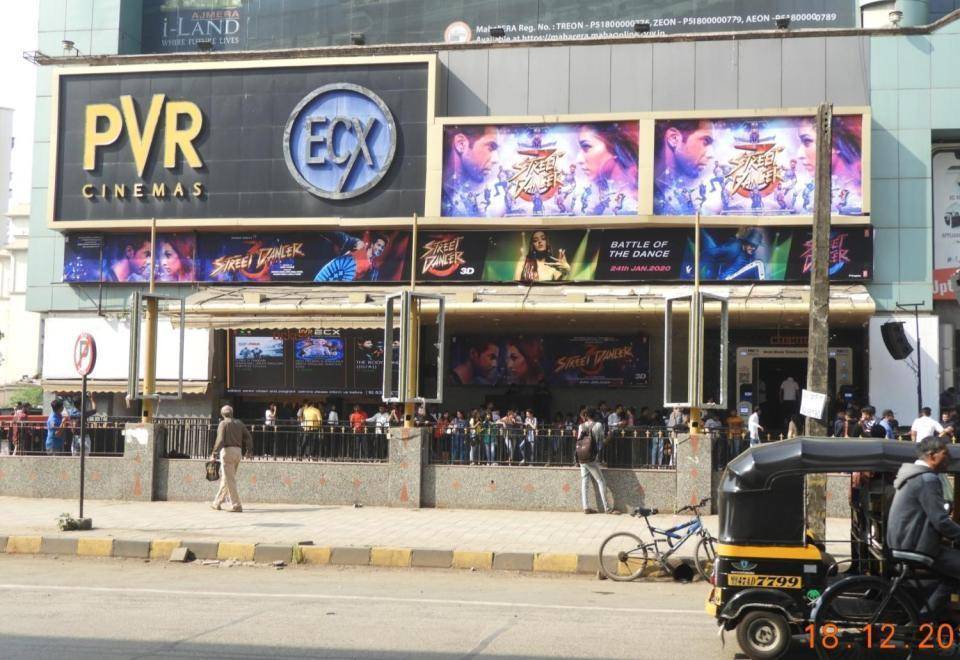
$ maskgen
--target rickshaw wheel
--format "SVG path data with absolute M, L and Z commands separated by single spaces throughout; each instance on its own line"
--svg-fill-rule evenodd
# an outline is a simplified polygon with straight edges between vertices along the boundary
M 814 639 L 810 640 L 821 660 L 851 660 L 876 657 L 886 645 L 901 651 L 912 642 L 918 628 L 919 618 L 914 605 L 900 591 L 889 594 L 890 583 L 873 576 L 855 576 L 840 581 L 825 592 L 815 609 L 815 616 L 813 622 Z M 872 646 L 867 639 L 865 628 L 873 622 Z
M 602 573 L 608 578 L 615 581 L 631 581 L 641 576 L 651 562 L 647 549 L 642 540 L 634 534 L 627 532 L 617 532 L 606 538 L 601 545 L 598 554 L 598 560 Z
M 762 610 L 755 610 L 744 616 L 737 625 L 737 640 L 743 652 L 752 660 L 771 660 L 783 656 L 788 649 L 792 639 L 789 626 L 784 617 L 780 614 L 775 612 Z

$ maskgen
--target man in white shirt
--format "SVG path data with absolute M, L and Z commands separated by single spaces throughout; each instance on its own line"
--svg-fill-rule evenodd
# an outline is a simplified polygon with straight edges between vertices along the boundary
M 910 433 L 912 438 L 915 442 L 919 442 L 928 437 L 938 436 L 944 433 L 944 429 L 941 424 L 931 417 L 932 411 L 928 406 L 921 409 L 921 415 L 912 422 Z
M 765 430 L 760 423 L 759 414 L 760 408 L 758 405 L 748 419 L 748 429 L 750 446 L 753 447 L 761 444 L 760 433 Z
M 339 417 L 335 407 L 331 406 L 329 410 L 327 422 L 331 425 L 335 425 L 339 423 Z
M 801 388 L 798 382 L 792 376 L 788 376 L 780 385 L 780 398 L 783 412 L 789 415 L 796 413 L 799 409 L 798 405 L 798 401 Z
M 371 418 L 375 426 L 375 433 L 381 435 L 386 433 L 389 427 L 390 417 L 389 413 L 386 410 L 385 406 L 381 405 L 377 413 Z

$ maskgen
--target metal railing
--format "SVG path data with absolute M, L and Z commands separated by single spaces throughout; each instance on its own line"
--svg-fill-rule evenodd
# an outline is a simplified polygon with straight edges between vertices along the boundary
M 307 428 L 297 425 L 283 425 L 247 424 L 253 439 L 253 460 L 335 461 L 350 462 L 385 462 L 388 457 L 388 440 L 385 430 L 366 425 L 359 430 L 346 425 L 334 425 L 324 424 L 315 428 Z M 215 442 L 218 425 L 203 418 L 159 418 L 155 420 L 157 439 L 160 455 L 169 458 L 206 458 L 210 456 Z
M 54 436 L 49 447 L 47 441 L 48 431 L 44 422 L 0 422 L 0 455 L 65 455 L 80 456 L 79 420 L 67 419 L 65 423 Z M 86 454 L 93 456 L 122 456 L 124 452 L 124 433 L 125 423 L 112 420 L 98 420 L 95 416 L 86 421 L 85 436 Z
M 576 464 L 575 452 L 577 436 L 576 429 L 565 426 L 541 426 L 534 433 L 520 427 L 511 427 L 495 424 L 490 426 L 461 429 L 454 427 L 431 427 L 430 463 L 440 465 L 460 464 L 469 465 L 499 465 L 571 466 Z M 609 468 L 672 469 L 675 465 L 674 449 L 675 435 L 664 427 L 626 427 L 614 429 L 607 434 L 607 442 L 600 448 L 598 459 Z

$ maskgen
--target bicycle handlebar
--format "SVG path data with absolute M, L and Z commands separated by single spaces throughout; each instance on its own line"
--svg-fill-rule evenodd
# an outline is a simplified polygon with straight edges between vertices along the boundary
M 676 513 L 680 514 L 686 511 L 690 511 L 694 513 L 700 513 L 697 511 L 711 501 L 712 497 L 706 497 L 701 500 L 698 504 L 685 506 L 677 510 Z

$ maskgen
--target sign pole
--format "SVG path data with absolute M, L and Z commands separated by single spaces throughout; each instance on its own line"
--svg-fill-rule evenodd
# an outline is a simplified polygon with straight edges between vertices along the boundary
M 145 357 L 142 411 L 142 423 L 152 422 L 155 408 L 156 368 L 158 320 L 158 300 L 151 294 L 146 301 L 146 309 L 144 320 L 146 325 L 145 342 Z M 153 294 L 155 290 L 156 236 L 156 217 L 151 219 L 151 252 L 149 268 L 149 293 Z M 135 310 L 138 315 L 140 310 Z
M 79 434 L 80 457 L 79 494 L 79 519 L 80 529 L 91 529 L 91 522 L 84 519 L 85 473 L 85 463 L 86 407 L 88 388 L 88 377 L 95 367 L 97 355 L 96 342 L 91 334 L 83 332 L 77 337 L 74 348 L 74 364 L 78 374 L 82 378 L 81 387 Z
M 80 411 L 79 435 L 80 437 L 80 486 L 79 517 L 82 521 L 84 517 L 85 468 L 85 441 L 86 419 L 85 415 L 87 395 L 87 376 L 85 373 L 82 377 Z
M 814 392 L 828 395 L 829 346 L 829 252 L 832 197 L 831 183 L 832 153 L 832 104 L 822 103 L 818 106 L 817 121 L 815 184 L 815 208 L 813 226 L 813 264 L 810 283 L 810 297 L 807 388 Z M 806 480 L 806 516 L 810 531 L 815 538 L 825 539 L 826 509 L 826 475 L 807 475 Z M 806 436 L 823 437 L 827 435 L 826 409 L 819 418 L 806 417 Z

